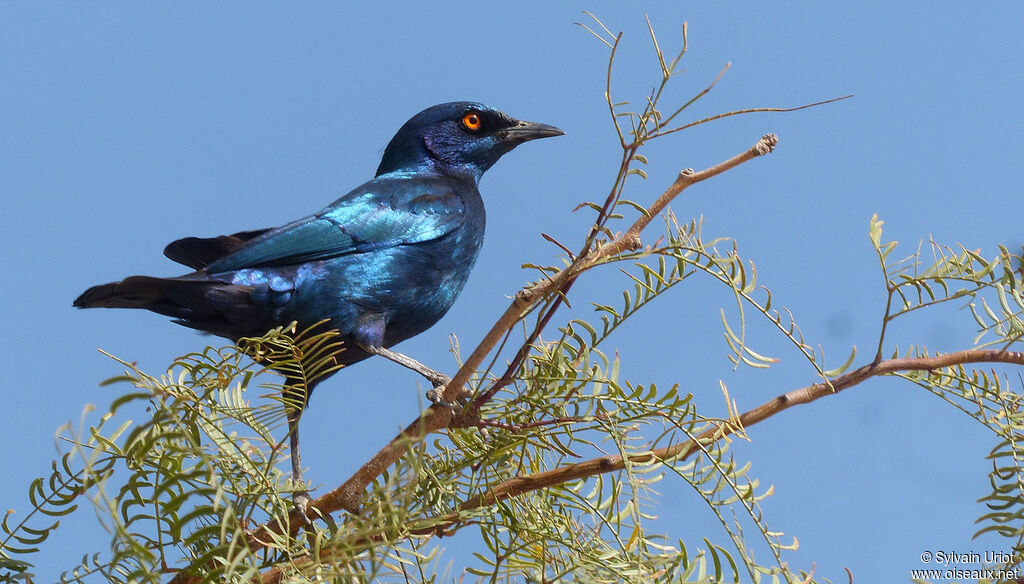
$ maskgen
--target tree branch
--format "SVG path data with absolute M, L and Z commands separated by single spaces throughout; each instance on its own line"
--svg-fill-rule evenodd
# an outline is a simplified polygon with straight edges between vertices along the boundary
M 709 444 L 735 433 L 739 429 L 754 425 L 794 406 L 809 403 L 857 385 L 870 378 L 902 371 L 923 370 L 929 371 L 941 368 L 972 363 L 1002 363 L 1024 366 L 1024 352 L 985 350 L 966 350 L 929 357 L 891 359 L 865 365 L 828 382 L 821 382 L 784 393 L 740 415 L 737 420 L 708 429 L 692 440 L 663 447 L 647 453 L 628 456 L 631 463 L 646 463 L 656 460 L 684 459 L 705 448 Z M 623 469 L 627 460 L 621 455 L 599 457 L 560 468 L 506 480 L 482 494 L 468 500 L 459 507 L 460 511 L 469 510 L 543 488 L 563 484 L 570 481 Z M 423 534 L 445 529 L 458 521 L 458 514 L 453 512 L 428 529 L 409 532 L 413 535 Z
M 455 402 L 464 392 L 464 387 L 471 375 L 506 334 L 531 307 L 547 295 L 560 289 L 584 272 L 619 253 L 641 247 L 640 233 L 672 200 L 688 187 L 718 175 L 748 161 L 771 152 L 778 143 L 777 135 L 767 134 L 743 153 L 699 172 L 688 169 L 680 172 L 677 178 L 627 231 L 607 244 L 593 248 L 570 265 L 549 278 L 520 290 L 511 303 L 446 387 L 443 396 L 444 401 Z M 435 405 L 429 408 L 378 452 L 343 484 L 308 504 L 307 516 L 311 518 L 341 510 L 357 512 L 364 489 L 377 477 L 401 458 L 410 445 L 421 440 L 427 435 L 453 423 L 453 414 L 451 408 Z M 262 549 L 273 534 L 280 534 L 280 524 L 270 523 L 261 526 L 248 536 L 248 544 L 252 550 Z M 287 523 L 290 533 L 295 534 L 305 522 L 293 510 Z M 472 424 L 462 417 L 472 417 L 480 404 L 475 401 L 459 418 L 460 425 Z

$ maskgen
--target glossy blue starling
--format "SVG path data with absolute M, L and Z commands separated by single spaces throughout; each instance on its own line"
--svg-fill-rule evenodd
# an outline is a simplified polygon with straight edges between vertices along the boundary
M 197 271 L 174 278 L 135 276 L 88 289 L 74 301 L 74 307 L 141 308 L 174 318 L 176 323 L 235 340 L 297 321 L 301 330 L 325 319 L 338 330 L 345 349 L 336 355 L 340 364 L 351 364 L 378 353 L 428 374 L 437 373 L 386 349 L 429 328 L 447 312 L 464 287 L 484 238 L 485 211 L 478 187 L 482 174 L 502 156 L 525 141 L 564 134 L 550 125 L 515 120 L 499 110 L 474 102 L 450 102 L 429 107 L 406 122 L 387 145 L 375 177 L 315 214 L 275 228 L 242 232 L 213 238 L 184 238 L 167 245 L 164 255 Z M 307 387 L 289 418 L 293 473 L 300 480 L 297 419 L 312 387 Z

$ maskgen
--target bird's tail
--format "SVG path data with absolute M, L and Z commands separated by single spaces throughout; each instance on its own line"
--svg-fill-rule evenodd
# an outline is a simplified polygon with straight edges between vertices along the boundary
M 139 308 L 181 319 L 189 319 L 194 317 L 194 308 L 202 303 L 202 298 L 215 283 L 210 281 L 174 278 L 161 278 L 145 276 L 133 276 L 117 282 L 94 286 L 85 291 L 73 302 L 73 306 L 80 308 Z

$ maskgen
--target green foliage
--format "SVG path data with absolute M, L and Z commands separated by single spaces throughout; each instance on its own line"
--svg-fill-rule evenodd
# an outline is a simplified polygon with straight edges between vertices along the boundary
M 116 399 L 101 419 L 74 432 L 66 427 L 60 438 L 70 446 L 47 480 L 37 479 L 30 487 L 31 512 L 17 525 L 10 525 L 10 513 L 2 524 L 6 537 L 0 545 L 10 580 L 26 574 L 31 565 L 14 557 L 34 553 L 48 534 L 59 527 L 57 522 L 32 525 L 37 516 L 63 516 L 75 511 L 85 496 L 112 537 L 109 556 L 89 555 L 63 576 L 66 581 L 84 581 L 97 575 L 113 582 L 161 582 L 168 567 L 178 564 L 212 565 L 211 575 L 253 575 L 270 564 L 276 556 L 253 557 L 240 542 L 252 524 L 287 516 L 289 481 L 278 469 L 281 450 L 272 433 L 284 420 L 282 409 L 272 401 L 253 407 L 245 393 L 270 372 L 284 372 L 307 379 L 322 375 L 328 365 L 320 349 L 337 335 L 333 332 L 293 339 L 280 328 L 259 339 L 245 340 L 237 347 L 210 349 L 180 357 L 161 377 L 148 376 L 134 365 L 118 359 L 127 371 L 106 383 L 128 382 L 134 390 Z M 281 394 L 279 376 L 259 386 L 275 395 Z M 256 355 L 272 364 L 259 368 L 245 356 Z M 124 411 L 143 415 L 141 422 L 125 418 Z M 293 543 L 284 541 L 278 555 L 288 554 Z
M 78 499 L 96 482 L 105 480 L 111 474 L 116 458 L 112 456 L 97 457 L 89 462 L 88 471 L 81 469 L 76 471 L 72 468 L 73 462 L 69 453 L 52 463 L 52 473 L 47 477 L 39 477 L 29 485 L 29 501 L 32 511 L 16 525 L 12 523 L 13 511 L 9 510 L 0 525 L 4 535 L 0 543 L 0 569 L 7 571 L 7 578 L 15 580 L 27 577 L 26 571 L 32 566 L 29 562 L 13 557 L 34 554 L 50 534 L 60 526 L 59 518 L 73 513 L 78 507 Z M 37 515 L 55 519 L 41 518 L 42 523 L 34 524 Z
M 882 242 L 882 221 L 872 217 L 870 229 L 871 241 L 879 257 L 888 297 L 879 340 L 879 357 L 885 347 L 887 324 L 920 309 L 954 301 L 961 301 L 973 316 L 978 328 L 972 349 L 1011 350 L 1020 344 L 1024 326 L 1024 302 L 1022 298 L 1021 257 L 1013 255 L 1003 246 L 992 260 L 962 246 L 954 248 L 930 241 L 927 255 L 919 248 L 915 254 L 899 259 L 891 259 L 897 242 Z M 1019 376 L 1016 382 L 1011 382 L 1008 371 L 973 367 L 960 363 L 942 367 L 894 373 L 922 387 L 988 428 L 998 442 L 989 455 L 993 469 L 989 475 L 992 491 L 980 499 L 990 510 L 977 520 L 982 526 L 975 536 L 991 532 L 1008 537 L 1018 558 L 1024 556 L 1024 416 Z M 924 346 L 912 346 L 901 354 L 907 358 L 932 357 Z M 900 358 L 901 351 L 894 347 L 891 357 Z M 1009 568 L 1021 565 L 1018 560 L 1005 566 Z

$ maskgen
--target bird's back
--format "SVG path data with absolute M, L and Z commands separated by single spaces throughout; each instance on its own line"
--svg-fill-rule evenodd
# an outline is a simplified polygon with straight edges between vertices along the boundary
M 328 318 L 345 341 L 376 346 L 390 346 L 426 330 L 444 316 L 462 290 L 482 245 L 485 222 L 484 207 L 475 183 L 437 173 L 389 173 L 366 182 L 316 214 L 278 228 L 206 239 L 188 238 L 168 246 L 168 255 L 188 265 L 205 265 L 194 273 L 170 279 L 135 276 L 118 283 L 94 287 L 78 298 L 75 305 L 144 308 L 173 317 L 180 324 L 233 340 L 260 335 L 269 329 L 296 321 L 302 329 Z M 353 351 L 346 360 L 358 360 L 366 355 Z
M 411 177 L 385 175 L 371 180 L 316 215 L 354 239 L 353 251 L 325 259 L 281 266 L 256 267 L 210 274 L 226 284 L 242 284 L 254 288 L 258 297 L 265 292 L 268 323 L 259 323 L 256 328 L 296 321 L 310 325 L 330 315 L 332 326 L 361 342 L 390 346 L 426 330 L 444 316 L 462 290 L 473 267 L 484 239 L 485 213 L 480 194 L 473 183 L 439 175 Z M 247 253 L 263 244 L 261 239 L 237 253 Z M 383 326 L 383 331 L 361 331 L 373 327 Z M 260 238 L 274 239 L 273 231 Z M 281 295 L 288 295 L 287 302 L 280 301 Z M 277 294 L 279 307 L 273 304 Z M 379 334 L 378 339 L 364 338 Z M 217 269 L 216 261 L 209 269 Z
M 547 125 L 517 120 L 495 109 L 475 102 L 451 102 L 426 108 L 404 124 L 387 145 L 376 177 L 345 195 L 320 212 L 277 228 L 248 231 L 212 238 L 186 237 L 167 246 L 164 255 L 197 271 L 175 278 L 139 276 L 90 288 L 73 303 L 79 307 L 143 308 L 174 318 L 177 323 L 235 340 L 296 321 L 302 329 L 325 320 L 339 331 L 348 350 L 340 359 L 349 363 L 365 358 L 372 349 L 390 346 L 428 329 L 448 311 L 465 285 L 482 244 L 485 222 L 484 207 L 476 186 L 482 174 L 502 156 L 523 142 L 562 134 L 561 130 Z

